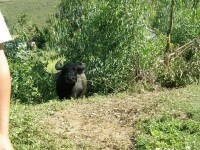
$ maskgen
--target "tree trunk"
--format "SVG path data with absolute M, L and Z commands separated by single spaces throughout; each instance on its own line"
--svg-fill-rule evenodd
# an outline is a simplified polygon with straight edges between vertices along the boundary
M 170 46 L 171 40 L 170 39 L 170 35 L 172 31 L 173 24 L 173 20 L 174 6 L 174 0 L 171 0 L 171 4 L 170 17 L 170 21 L 169 28 L 167 32 L 167 42 L 165 51 L 164 56 L 165 54 L 164 58 L 164 62 L 166 67 L 169 67 L 170 63 L 169 52 L 170 54 Z

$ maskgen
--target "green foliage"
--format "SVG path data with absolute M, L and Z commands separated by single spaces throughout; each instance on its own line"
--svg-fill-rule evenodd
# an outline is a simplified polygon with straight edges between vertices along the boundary
M 21 102 L 30 103 L 39 103 L 47 101 L 55 96 L 55 90 L 54 85 L 55 80 L 54 79 L 53 74 L 51 74 L 46 71 L 47 63 L 44 63 L 39 60 L 35 59 L 34 60 L 34 56 L 27 56 L 32 54 L 28 54 L 22 58 L 22 57 L 14 62 L 10 63 L 11 72 L 12 78 L 12 98 L 15 100 L 20 100 Z M 37 54 L 36 57 L 38 56 Z
M 136 135 L 136 137 L 135 144 L 137 149 L 145 150 L 148 149 L 154 149 L 158 148 L 163 149 L 198 149 L 200 145 L 200 123 L 190 119 L 183 120 L 179 118 L 174 118 L 170 116 L 167 115 L 160 118 L 153 118 L 147 119 L 142 122 L 138 125 L 138 129 L 140 134 Z
M 49 64 L 54 66 L 54 61 L 64 56 L 65 60 L 74 62 L 81 61 L 87 65 L 86 72 L 89 84 L 89 94 L 96 92 L 103 94 L 114 92 L 125 91 L 132 86 L 139 87 L 134 83 L 139 80 L 146 82 L 149 77 L 154 79 L 164 87 L 182 87 L 195 82 L 199 82 L 200 77 L 199 62 L 199 43 L 193 47 L 188 48 L 184 53 L 174 60 L 172 60 L 168 69 L 161 65 L 165 46 L 165 35 L 169 24 L 168 22 L 170 1 L 166 0 L 143 1 L 127 0 L 118 1 L 116 0 L 105 0 L 101 1 L 93 0 L 86 1 L 76 0 L 62 0 L 60 5 L 56 14 L 49 19 L 46 28 L 43 30 L 29 20 L 30 16 L 25 14 L 20 16 L 12 31 L 12 32 L 20 36 L 12 42 L 5 43 L 6 55 L 8 56 L 12 79 L 12 98 L 13 104 L 17 107 L 11 109 L 11 137 L 15 149 L 54 149 L 71 148 L 69 143 L 66 140 L 68 135 L 50 135 L 47 133 L 49 129 L 47 124 L 37 123 L 44 119 L 44 115 L 40 116 L 41 112 L 46 113 L 48 116 L 61 109 L 60 107 L 56 108 L 55 103 L 52 107 L 47 106 L 37 110 L 34 109 L 39 105 L 21 105 L 18 107 L 19 102 L 31 104 L 43 103 L 55 98 L 55 84 L 54 75 L 48 71 Z M 188 99 L 196 106 L 188 108 L 190 102 L 186 101 L 180 103 L 171 105 L 184 108 L 192 117 L 186 118 L 177 118 L 167 115 L 160 118 L 151 118 L 139 123 L 137 129 L 141 131 L 135 136 L 135 145 L 137 149 L 154 149 L 159 148 L 163 149 L 168 148 L 173 149 L 198 149 L 200 146 L 199 110 L 198 89 L 189 91 L 189 93 L 187 88 L 183 93 L 175 95 L 170 99 L 175 103 L 180 95 L 184 95 L 184 99 Z M 171 37 L 172 43 L 171 52 L 178 44 L 182 45 L 186 42 L 200 36 L 200 7 L 198 1 L 177 0 L 175 5 L 174 24 Z M 41 50 L 33 52 L 29 51 L 28 44 L 31 40 L 35 41 L 39 48 L 47 48 L 56 50 L 53 57 L 48 51 Z M 77 147 L 89 148 L 81 145 Z M 59 104 L 63 107 L 63 102 Z M 59 142 L 64 140 L 63 144 Z M 28 46 L 23 47 L 24 44 Z
M 176 59 L 177 60 L 172 60 L 169 68 L 167 68 L 163 66 L 158 70 L 158 76 L 157 81 L 164 87 L 172 88 L 175 87 L 183 87 L 189 84 L 196 83 L 194 82 L 199 83 L 200 79 L 199 61 L 198 61 L 200 57 L 200 54 L 197 49 L 199 48 L 194 46 L 189 49 L 185 51 L 182 55 L 183 56 Z
M 170 4 L 169 1 L 140 2 L 138 1 L 102 1 L 97 3 L 95 0 L 91 0 L 86 2 L 81 1 L 63 0 L 59 6 L 58 12 L 49 21 L 51 27 L 46 28 L 47 34 L 47 45 L 51 48 L 57 47 L 61 50 L 59 55 L 64 55 L 68 61 L 83 61 L 87 66 L 87 75 L 89 79 L 89 91 L 92 93 L 97 92 L 104 93 L 123 91 L 135 84 L 135 81 L 144 79 L 151 69 L 158 65 L 158 59 L 162 57 L 165 46 L 165 38 L 162 34 L 166 34 L 168 28 L 169 8 Z M 176 1 L 176 16 L 173 30 L 172 39 L 174 45 L 178 43 L 181 44 L 198 36 L 199 34 L 199 16 L 197 12 L 199 11 L 199 5 L 197 5 L 193 8 L 193 2 L 188 2 Z M 150 78 L 154 78 L 161 83 L 161 85 L 168 87 L 174 87 L 183 86 L 194 81 L 196 81 L 200 78 L 194 73 L 198 71 L 197 66 L 198 64 L 197 59 L 192 63 L 188 64 L 187 60 L 174 62 L 169 72 L 161 68 L 155 68 L 156 71 L 150 73 Z M 195 70 L 188 71 L 192 64 Z M 180 17 L 187 14 L 188 17 Z M 184 58 L 192 55 L 190 54 Z M 156 30 L 151 29 L 156 28 Z
M 47 60 L 43 61 L 43 59 L 46 59 L 45 52 L 41 51 L 31 51 L 30 42 L 35 41 L 37 45 L 43 47 L 44 41 L 43 35 L 36 25 L 29 20 L 27 15 L 22 15 L 18 20 L 18 22 L 12 30 L 13 33 L 17 34 L 18 37 L 12 41 L 5 44 L 5 51 L 9 61 L 10 68 L 12 80 L 12 99 L 15 101 L 19 101 L 25 103 L 34 104 L 38 103 L 45 102 L 55 97 L 55 82 L 54 75 L 47 71 L 48 62 Z
M 83 61 L 87 66 L 87 74 L 89 81 L 89 91 L 93 93 L 94 92 L 100 91 L 100 93 L 107 93 L 115 91 L 119 91 L 127 89 L 130 83 L 135 81 L 133 79 L 135 76 L 134 72 L 137 69 L 145 70 L 154 63 L 155 59 L 152 59 L 150 63 L 146 59 L 150 57 L 153 58 L 152 55 L 158 55 L 159 52 L 154 45 L 163 46 L 162 39 L 150 39 L 146 38 L 152 33 L 148 29 L 151 10 L 150 3 L 145 2 L 127 1 L 129 0 L 121 1 L 104 1 L 98 2 L 94 0 L 87 1 L 71 0 L 63 0 L 59 6 L 59 10 L 50 21 L 51 27 L 47 27 L 48 33 L 48 46 L 52 48 L 57 47 L 61 48 L 61 54 L 64 54 L 68 61 Z M 130 81 L 130 76 L 132 76 L 132 81 Z M 156 41 L 153 44 L 151 40 Z
M 11 73 L 12 81 L 12 98 L 14 101 L 18 101 L 26 103 L 31 103 L 33 104 L 38 103 L 45 102 L 55 97 L 55 87 L 54 89 L 55 84 L 54 75 L 46 71 L 48 63 L 49 62 L 43 62 L 42 59 L 44 57 L 42 52 L 36 51 L 36 52 L 21 48 L 16 48 L 21 44 L 23 44 L 23 39 L 19 38 L 17 38 L 17 39 L 11 42 L 7 43 L 5 47 L 6 49 L 6 54 L 9 60 L 10 69 Z
M 28 46 L 24 49 L 31 50 L 32 50 L 31 43 L 31 42 L 35 42 L 37 47 L 37 48 L 41 49 L 45 47 L 46 38 L 45 37 L 45 31 L 41 30 L 37 25 L 30 20 L 30 16 L 24 14 L 20 16 L 19 16 L 18 20 L 14 27 L 11 28 L 11 33 L 17 36 L 18 36 L 16 40 L 14 40 L 18 42 L 18 44 L 23 43 L 24 43 Z M 20 43 L 19 41 L 20 38 Z
M 47 25 L 44 29 L 40 29 L 33 23 L 29 20 L 29 16 L 25 14 L 20 16 L 18 22 L 12 30 L 12 32 L 20 36 L 12 42 L 6 44 L 7 55 L 11 61 L 12 71 L 16 80 L 13 84 L 17 84 L 22 80 L 18 80 L 16 68 L 27 74 L 23 74 L 27 80 L 26 86 L 34 87 L 43 82 L 49 82 L 50 91 L 54 91 L 53 84 L 46 80 L 54 78 L 44 70 L 48 67 L 47 60 L 51 59 L 52 63 L 62 57 L 64 60 L 73 62 L 82 61 L 87 65 L 86 74 L 88 78 L 89 95 L 93 93 L 107 94 L 107 93 L 123 91 L 135 86 L 138 81 L 146 86 L 151 79 L 153 84 L 157 81 L 161 85 L 167 87 L 180 87 L 194 82 L 199 81 L 199 71 L 198 67 L 199 51 L 198 53 L 199 45 L 194 48 L 190 48 L 179 58 L 171 62 L 169 69 L 164 68 L 161 64 L 165 47 L 165 35 L 169 24 L 168 20 L 169 16 L 169 10 L 170 2 L 165 0 L 157 1 L 141 1 L 129 0 L 117 1 L 105 0 L 101 1 L 93 0 L 86 1 L 74 0 L 62 0 L 56 13 L 48 21 Z M 189 40 L 199 36 L 199 3 L 192 3 L 195 1 L 180 1 L 175 2 L 174 26 L 172 34 L 172 44 L 171 51 L 175 48 Z M 47 56 L 40 57 L 47 57 L 46 62 L 38 60 L 33 57 L 29 57 L 30 42 L 34 40 L 39 48 L 55 49 L 56 55 L 52 57 L 48 52 Z M 40 99 L 41 93 L 46 87 L 41 88 L 32 88 L 34 95 Z M 32 77 L 28 78 L 28 73 L 38 76 L 37 82 L 32 82 Z M 31 58 L 33 61 L 27 61 L 28 59 L 24 63 L 24 58 Z M 42 54 L 36 51 L 36 57 Z M 18 91 L 18 85 L 13 88 Z M 24 65 L 22 70 L 20 64 Z M 24 43 L 27 47 L 22 47 Z M 33 67 L 35 71 L 31 71 Z
M 200 25 L 200 4 L 194 1 L 187 1 L 179 0 L 175 2 L 175 7 L 173 26 L 171 37 L 172 43 L 181 44 L 182 44 L 199 36 L 200 34 L 200 29 L 199 31 Z M 169 16 L 170 2 L 172 1 L 161 0 L 156 3 L 155 7 L 156 11 L 156 15 L 154 19 L 153 18 L 153 22 L 152 26 L 157 29 L 165 35 L 169 27 Z

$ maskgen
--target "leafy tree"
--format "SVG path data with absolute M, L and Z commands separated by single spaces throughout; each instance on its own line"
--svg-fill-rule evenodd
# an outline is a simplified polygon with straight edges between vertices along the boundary
M 174 19 L 174 26 L 171 37 L 172 41 L 172 43 L 179 44 L 183 44 L 188 41 L 192 40 L 200 35 L 200 29 L 199 31 L 200 25 L 200 8 L 199 1 L 195 1 L 179 0 L 175 2 Z M 164 34 L 166 33 L 168 28 L 169 22 L 169 17 L 170 5 L 170 1 L 164 0 L 159 0 L 161 1 L 157 1 L 155 8 L 156 8 L 156 16 L 154 20 L 153 21 L 153 27 L 157 29 Z

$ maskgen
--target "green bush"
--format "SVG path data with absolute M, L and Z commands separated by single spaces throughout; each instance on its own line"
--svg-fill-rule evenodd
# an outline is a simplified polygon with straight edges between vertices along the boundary
M 46 62 L 42 62 L 43 55 L 42 52 L 38 51 L 34 52 L 26 49 L 20 49 L 16 47 L 21 43 L 23 43 L 23 39 L 22 41 L 20 38 L 8 43 L 5 45 L 6 51 L 5 51 L 9 61 L 10 71 L 11 71 L 12 85 L 12 97 L 13 101 L 18 101 L 26 103 L 33 104 L 44 102 L 45 102 L 53 98 L 55 98 L 55 84 L 54 75 L 48 72 L 47 71 L 47 67 L 48 63 Z
M 176 1 L 175 2 L 175 7 L 173 20 L 174 19 L 173 23 L 173 27 L 171 37 L 172 43 L 177 44 L 183 44 L 188 41 L 192 40 L 200 35 L 200 29 L 199 31 L 200 25 L 200 6 L 199 2 L 195 1 L 186 1 L 178 0 Z M 160 31 L 161 33 L 166 34 L 169 27 L 169 25 L 170 5 L 171 1 L 165 0 L 161 0 L 157 2 L 155 6 L 156 12 L 155 18 L 152 19 L 152 26 Z
M 150 35 L 151 33 L 148 28 L 150 26 L 149 19 L 154 12 L 149 2 L 136 2 L 135 0 L 115 1 L 101 1 L 101 2 L 94 0 L 87 1 L 73 0 L 62 0 L 57 13 L 49 21 L 49 25 L 46 30 L 48 31 L 47 40 L 47 45 L 52 49 L 56 48 L 61 50 L 60 55 L 64 55 L 68 61 L 82 61 L 87 65 L 87 69 L 86 73 L 89 80 L 89 89 L 90 93 L 98 92 L 101 93 L 110 93 L 110 92 L 126 90 L 134 81 L 136 70 L 142 70 L 143 73 L 150 66 L 154 65 L 156 58 L 152 56 L 156 56 L 160 53 L 160 49 L 158 49 L 163 46 L 163 38 L 152 38 Z M 156 48 L 156 46 L 160 47 Z
M 172 61 L 168 70 L 164 66 L 160 65 L 163 59 L 166 40 L 165 35 L 169 24 L 168 19 L 170 2 L 165 0 L 159 1 L 140 1 L 130 0 L 118 1 L 104 0 L 100 2 L 96 0 L 83 1 L 77 0 L 62 0 L 55 15 L 50 18 L 47 25 L 44 29 L 39 29 L 28 20 L 26 15 L 21 16 L 13 32 L 21 36 L 14 41 L 6 44 L 6 53 L 10 60 L 13 82 L 14 98 L 28 98 L 32 104 L 34 98 L 38 102 L 47 100 L 43 95 L 47 90 L 51 90 L 48 98 L 53 97 L 54 85 L 53 75 L 48 73 L 46 70 L 48 58 L 56 60 L 64 56 L 66 61 L 70 61 L 74 62 L 81 61 L 87 65 L 86 72 L 88 80 L 88 89 L 89 95 L 93 93 L 107 94 L 107 93 L 123 91 L 135 86 L 137 82 L 144 84 L 149 83 L 149 79 L 160 84 L 165 87 L 177 87 L 184 86 L 193 82 L 199 81 L 199 75 L 198 62 L 199 56 L 198 52 L 192 48 L 185 52 L 181 57 L 174 61 Z M 172 34 L 172 43 L 171 52 L 178 44 L 182 44 L 189 40 L 199 35 L 199 5 L 192 6 L 193 2 L 177 1 L 175 4 L 175 17 L 174 26 Z M 47 61 L 42 61 L 29 55 L 28 48 L 20 48 L 20 44 L 27 43 L 34 40 L 39 47 L 55 50 L 56 56 L 45 56 L 39 51 L 35 52 L 37 57 L 43 55 Z M 24 94 L 26 88 L 29 94 Z M 195 49 L 200 49 L 197 45 Z
M 97 2 L 96 0 L 92 0 L 85 2 L 78 0 L 63 0 L 60 5 L 57 13 L 49 20 L 51 27 L 47 27 L 47 45 L 51 48 L 57 47 L 61 50 L 59 55 L 64 55 L 68 61 L 83 61 L 87 66 L 87 74 L 89 81 L 89 89 L 90 93 L 98 92 L 106 94 L 107 93 L 127 90 L 130 86 L 134 86 L 136 81 L 141 80 L 146 82 L 148 77 L 156 79 L 162 86 L 171 87 L 175 87 L 184 86 L 189 83 L 199 80 L 199 78 L 195 72 L 200 72 L 197 68 L 198 64 L 197 58 L 192 64 L 181 60 L 173 62 L 169 72 L 164 68 L 155 68 L 164 55 L 165 43 L 165 35 L 167 31 L 169 23 L 169 9 L 170 3 L 166 0 L 150 2 L 139 1 L 105 1 Z M 173 47 L 171 49 L 175 48 L 177 43 L 181 44 L 199 35 L 199 16 L 197 12 L 199 11 L 199 5 L 195 5 L 193 9 L 193 3 L 177 1 L 175 4 L 175 10 L 176 16 L 172 36 Z M 189 17 L 181 18 L 186 15 Z
M 158 71 L 157 82 L 158 82 L 164 87 L 172 88 L 175 87 L 184 87 L 189 84 L 196 83 L 194 82 L 199 83 L 200 79 L 200 74 L 199 65 L 200 53 L 194 49 L 198 48 L 196 47 L 194 47 L 184 52 L 182 56 L 173 61 L 172 60 L 169 68 L 162 66 L 161 66 Z

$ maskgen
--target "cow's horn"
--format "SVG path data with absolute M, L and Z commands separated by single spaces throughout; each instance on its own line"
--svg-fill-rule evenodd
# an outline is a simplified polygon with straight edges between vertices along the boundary
M 58 61 L 55 66 L 55 69 L 58 70 L 62 70 L 63 69 L 63 65 L 59 62 L 61 61 Z

